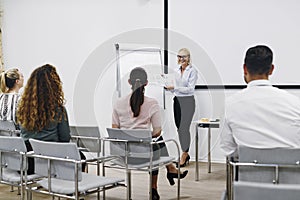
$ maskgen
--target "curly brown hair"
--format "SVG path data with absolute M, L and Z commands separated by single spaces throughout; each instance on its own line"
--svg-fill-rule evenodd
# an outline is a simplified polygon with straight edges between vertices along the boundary
M 65 101 L 64 98 L 64 94 L 62 88 L 62 83 L 59 76 L 56 71 L 55 67 L 49 64 L 46 64 L 34 70 L 28 80 L 21 99 L 19 103 L 17 114 L 18 123 L 24 128 L 29 131 L 40 131 L 44 128 L 48 126 L 50 122 L 54 121 L 61 122 L 63 117 L 66 117 L 64 106 Z

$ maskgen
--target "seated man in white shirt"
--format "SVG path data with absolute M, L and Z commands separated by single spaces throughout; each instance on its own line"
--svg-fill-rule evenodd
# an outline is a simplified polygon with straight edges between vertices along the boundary
M 273 54 L 270 48 L 266 46 L 260 45 L 248 49 L 244 61 L 244 78 L 248 87 L 242 90 L 228 98 L 225 105 L 225 121 L 221 137 L 221 147 L 227 156 L 234 153 L 239 145 L 255 148 L 293 147 L 300 147 L 300 99 L 297 97 L 285 91 L 272 86 L 269 80 L 268 80 L 274 69 L 274 65 L 272 64 Z

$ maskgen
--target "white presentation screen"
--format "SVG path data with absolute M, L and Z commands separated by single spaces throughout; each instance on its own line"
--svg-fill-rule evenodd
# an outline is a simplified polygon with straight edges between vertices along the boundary
M 297 0 L 287 0 L 283 1 L 275 0 L 253 0 L 249 1 L 231 0 L 226 1 L 220 0 L 207 1 L 191 0 L 183 2 L 180 0 L 171 0 L 169 6 L 169 26 L 170 30 L 178 32 L 193 40 L 196 43 L 207 53 L 221 77 L 223 84 L 244 84 L 242 67 L 245 51 L 250 47 L 259 44 L 265 44 L 273 49 L 275 70 L 270 80 L 275 84 L 279 84 L 300 85 L 300 78 L 299 80 L 300 69 L 298 66 L 299 61 L 300 33 L 300 2 Z M 191 48 L 192 57 L 196 58 L 201 56 Z M 199 81 L 200 84 L 205 82 L 202 77 Z M 215 84 L 210 81 L 206 84 Z M 206 68 L 213 66 L 202 66 Z

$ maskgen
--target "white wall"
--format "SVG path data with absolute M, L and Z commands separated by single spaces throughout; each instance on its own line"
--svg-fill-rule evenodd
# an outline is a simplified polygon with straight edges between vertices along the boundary
M 1 0 L 1 8 L 3 11 L 2 29 L 4 58 L 5 68 L 17 67 L 24 73 L 26 81 L 33 69 L 46 63 L 50 63 L 56 66 L 58 71 L 61 76 L 71 124 L 81 124 L 85 125 L 96 124 L 93 106 L 93 97 L 95 84 L 105 66 L 95 64 L 101 64 L 105 59 L 104 54 L 111 53 L 105 57 L 115 58 L 114 44 L 118 42 L 119 36 L 133 30 L 149 28 L 161 28 L 163 21 L 163 2 L 159 0 L 131 0 L 129 1 L 119 0 L 15 0 Z M 98 62 L 93 62 L 94 68 L 90 67 L 86 78 L 83 66 L 94 51 L 102 45 L 105 50 L 103 56 L 99 55 Z M 78 85 L 84 89 L 85 93 L 81 95 L 80 104 L 84 109 L 74 108 L 74 95 Z M 80 76 L 85 76 L 85 80 L 80 80 Z M 94 79 L 95 82 L 89 82 L 89 79 Z M 102 44 L 107 44 L 105 48 Z M 115 40 L 111 39 L 115 36 Z

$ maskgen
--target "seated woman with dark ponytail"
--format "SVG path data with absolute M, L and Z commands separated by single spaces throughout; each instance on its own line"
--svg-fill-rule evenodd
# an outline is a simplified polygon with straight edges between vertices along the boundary
M 161 123 L 160 108 L 158 103 L 155 99 L 148 97 L 144 95 L 145 87 L 148 83 L 146 71 L 142 68 L 138 67 L 132 70 L 128 81 L 131 86 L 132 93 L 118 100 L 115 104 L 113 109 L 112 120 L 112 128 L 129 129 L 152 129 L 152 137 L 160 137 L 159 140 L 162 140 L 161 133 Z M 178 178 L 178 171 L 172 163 L 166 166 L 168 173 L 167 172 L 167 178 L 172 186 L 174 183 L 174 178 Z M 158 171 L 154 171 L 152 179 L 152 199 L 155 200 L 161 199 L 157 191 L 157 179 Z M 167 149 L 166 149 L 164 143 L 161 147 L 161 155 L 166 156 L 168 155 Z M 180 178 L 184 178 L 187 175 L 188 171 L 184 171 L 180 176 Z

